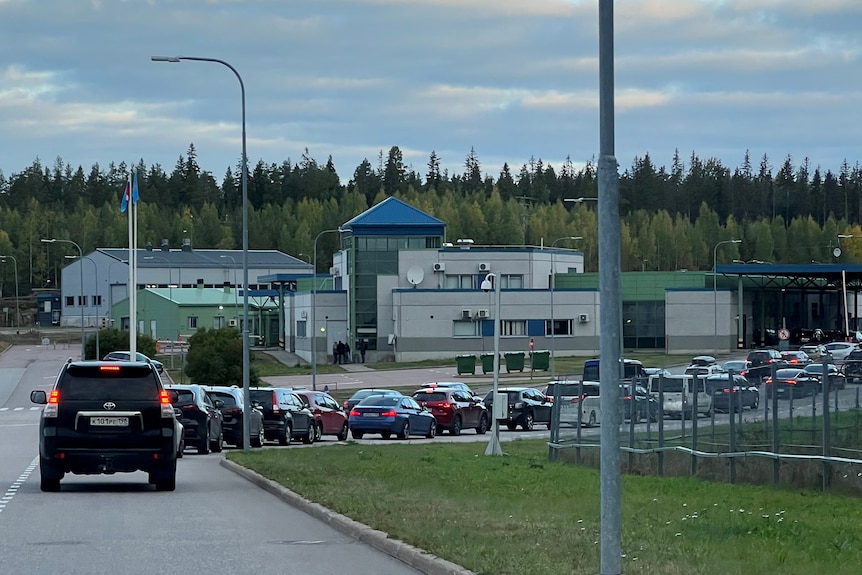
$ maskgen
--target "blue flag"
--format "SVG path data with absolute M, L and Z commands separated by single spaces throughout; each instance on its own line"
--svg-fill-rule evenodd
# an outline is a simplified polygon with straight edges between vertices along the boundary
M 131 196 L 133 204 L 137 204 L 139 199 L 137 174 L 136 170 L 133 174 L 133 179 Z

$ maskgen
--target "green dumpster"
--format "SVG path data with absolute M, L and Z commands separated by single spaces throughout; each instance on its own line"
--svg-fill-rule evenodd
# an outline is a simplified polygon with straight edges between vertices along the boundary
M 480 357 L 481 357 L 482 366 L 483 374 L 493 372 L 494 368 L 494 353 L 482 353 Z
M 466 374 L 475 374 L 476 364 L 476 356 L 472 354 L 465 354 L 456 356 L 457 375 Z
M 505 352 L 505 363 L 507 372 L 518 371 L 523 372 L 524 368 L 525 356 L 524 352 Z
M 541 370 L 545 371 L 549 370 L 550 358 L 550 350 L 537 350 L 532 352 L 531 359 L 531 370 Z

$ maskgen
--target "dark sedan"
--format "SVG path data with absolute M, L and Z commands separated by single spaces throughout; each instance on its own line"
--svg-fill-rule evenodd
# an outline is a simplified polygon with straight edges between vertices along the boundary
M 760 396 L 759 388 L 755 385 L 751 385 L 749 381 L 741 374 L 733 375 L 733 383 L 732 386 L 727 376 L 713 376 L 707 378 L 707 390 L 712 396 L 713 410 L 728 413 L 732 408 L 735 413 L 746 407 L 755 409 L 759 406 Z
M 437 426 L 435 417 L 411 398 L 401 395 L 371 395 L 361 401 L 349 412 L 349 425 L 352 437 L 360 440 L 366 433 L 380 433 L 384 439 L 390 438 L 392 434 L 396 434 L 399 439 L 406 439 L 411 435 L 423 435 L 429 438 L 435 437 Z
M 223 428 L 223 416 L 220 410 L 222 404 L 220 400 L 213 401 L 207 394 L 204 388 L 198 385 L 172 385 L 164 387 L 168 390 L 172 406 L 180 410 L 179 419 L 184 428 L 184 438 L 186 446 L 195 446 L 200 454 L 206 454 L 211 451 L 219 453 L 222 449 L 224 437 Z
M 764 380 L 766 387 L 766 397 L 771 398 L 774 392 L 778 398 L 788 398 L 803 397 L 809 395 L 815 395 L 821 386 L 820 378 L 802 369 L 794 368 L 786 368 L 777 370 L 775 380 L 770 376 Z
M 846 372 L 842 373 L 835 364 L 827 364 L 827 368 L 829 389 L 845 389 L 847 377 Z M 822 380 L 823 367 L 822 363 L 811 363 L 804 368 L 806 372 L 807 372 Z M 848 364 L 845 363 L 845 371 Z
M 620 397 L 623 408 L 623 417 L 627 420 L 633 420 L 635 424 L 647 419 L 651 422 L 657 422 L 659 417 L 659 406 L 657 398 L 651 394 L 641 385 L 624 384 L 620 386 Z

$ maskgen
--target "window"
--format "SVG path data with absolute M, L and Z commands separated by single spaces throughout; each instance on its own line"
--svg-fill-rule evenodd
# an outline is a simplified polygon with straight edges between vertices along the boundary
M 65 306 L 70 307 L 74 306 L 74 296 L 66 296 L 65 299 Z
M 307 337 L 307 320 L 301 320 L 296 322 L 296 336 L 304 338 Z
M 453 322 L 453 337 L 477 337 L 480 335 L 480 331 L 481 322 L 476 322 L 469 320 L 457 320 Z
M 526 335 L 526 320 L 503 320 L 501 323 L 501 336 L 522 336 Z
M 555 319 L 553 321 L 553 336 L 562 336 L 572 335 L 573 331 L 573 320 L 569 319 Z M 552 336 L 551 325 L 551 321 L 549 320 L 545 322 L 545 335 Z
M 78 304 L 79 307 L 85 307 L 86 305 L 86 296 L 80 295 L 82 296 L 77 296 Z
M 474 276 L 469 274 L 465 275 L 447 274 L 445 276 L 444 289 L 476 289 L 474 282 Z
M 187 321 L 187 327 L 190 329 L 197 329 L 198 325 L 198 317 L 196 316 L 188 316 Z
M 96 307 L 100 307 L 102 304 L 102 299 L 101 295 L 96 295 L 91 297 L 92 301 L 92 305 Z
M 215 316 L 213 325 L 214 329 L 220 329 L 225 327 L 225 317 L 223 316 Z
M 518 275 L 506 274 L 501 276 L 501 283 L 500 285 L 501 289 L 523 289 L 523 275 Z

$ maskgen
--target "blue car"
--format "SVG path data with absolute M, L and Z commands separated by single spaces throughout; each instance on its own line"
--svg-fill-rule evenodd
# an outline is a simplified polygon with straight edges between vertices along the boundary
M 423 435 L 429 438 L 435 437 L 437 425 L 435 417 L 410 397 L 391 395 L 373 395 L 364 399 L 351 409 L 349 416 L 349 428 L 354 439 L 361 439 L 365 433 L 380 433 L 384 439 L 388 439 L 393 433 L 400 439 L 407 439 L 409 435 Z

